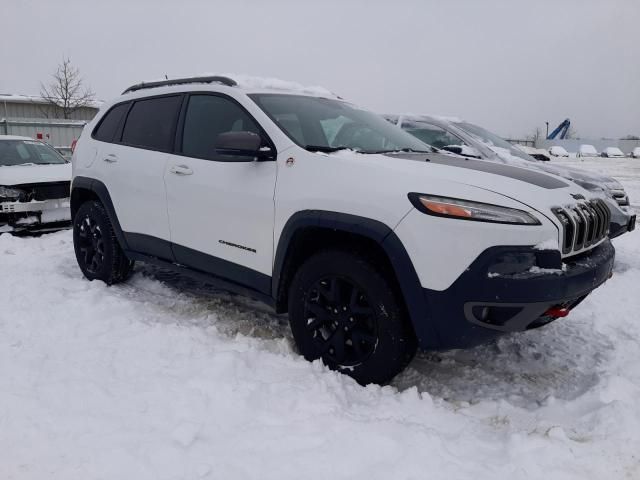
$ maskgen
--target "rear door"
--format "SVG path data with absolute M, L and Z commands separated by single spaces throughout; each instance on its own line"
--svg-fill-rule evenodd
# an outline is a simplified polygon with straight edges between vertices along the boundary
M 173 149 L 176 125 L 182 101 L 183 95 L 171 95 L 136 100 L 129 105 L 123 125 L 115 135 L 113 143 L 106 143 L 101 146 L 98 155 L 99 169 L 103 172 L 101 176 L 110 194 L 119 221 L 131 249 L 166 259 L 172 259 L 164 177 L 164 173 L 169 153 Z
M 210 272 L 255 289 L 269 291 L 273 255 L 274 192 L 276 183 L 277 161 L 258 161 L 216 150 L 215 145 L 217 135 L 228 132 L 249 131 L 260 135 L 264 146 L 275 149 L 267 136 L 250 114 L 236 101 L 224 95 L 211 93 L 194 93 L 187 98 L 178 133 L 177 153 L 170 156 L 165 173 L 169 217 L 174 254 L 177 262 L 204 271 Z

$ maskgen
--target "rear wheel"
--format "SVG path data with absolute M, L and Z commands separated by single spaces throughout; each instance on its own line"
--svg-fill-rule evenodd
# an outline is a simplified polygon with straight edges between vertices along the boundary
M 74 246 L 77 262 L 84 276 L 90 280 L 99 279 L 110 285 L 121 282 L 127 279 L 132 270 L 134 262 L 128 259 L 122 250 L 118 242 L 110 220 L 102 204 L 92 200 L 82 204 L 75 215 L 73 225 L 73 232 Z
M 415 354 L 417 341 L 390 283 L 373 265 L 358 254 L 337 250 L 317 253 L 302 265 L 292 280 L 289 295 L 289 319 L 294 338 L 301 353 L 308 360 L 322 359 L 327 366 L 351 376 L 361 384 L 376 383 L 386 383 L 406 367 Z

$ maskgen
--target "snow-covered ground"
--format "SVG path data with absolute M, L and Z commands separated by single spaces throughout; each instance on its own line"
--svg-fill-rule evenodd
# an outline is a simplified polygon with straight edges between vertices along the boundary
M 75 263 L 70 231 L 31 238 L 0 235 L 0 479 L 287 479 L 408 479 L 640 479 L 640 235 L 637 231 L 615 241 L 618 254 L 614 277 L 567 317 L 543 329 L 505 337 L 497 343 L 465 351 L 420 354 L 406 372 L 390 387 L 360 387 L 350 379 L 300 359 L 294 351 L 285 318 L 274 316 L 258 305 L 154 268 L 138 266 L 130 283 L 111 287 L 83 279 Z M 559 162 L 612 174 L 625 184 L 636 206 L 640 204 L 640 160 L 570 159 Z

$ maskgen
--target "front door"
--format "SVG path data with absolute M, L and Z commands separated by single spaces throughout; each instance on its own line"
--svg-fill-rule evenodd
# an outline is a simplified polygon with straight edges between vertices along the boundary
M 183 118 L 179 125 L 177 154 L 170 155 L 164 175 L 166 187 L 169 219 L 174 254 L 177 262 L 199 270 L 211 273 L 264 292 L 269 292 L 273 253 L 274 197 L 277 168 L 276 161 L 254 161 L 246 157 L 237 157 L 214 149 L 218 134 L 235 131 L 249 131 L 259 134 L 268 142 L 265 135 L 245 109 L 233 100 L 223 95 L 202 93 L 189 95 Z

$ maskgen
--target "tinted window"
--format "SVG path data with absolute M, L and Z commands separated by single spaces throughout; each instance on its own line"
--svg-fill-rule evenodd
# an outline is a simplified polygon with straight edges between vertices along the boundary
M 128 103 L 115 106 L 106 114 L 94 134 L 94 138 L 100 141 L 108 142 L 112 142 L 122 120 L 128 109 L 129 105 Z
M 192 95 L 189 100 L 184 125 L 182 147 L 182 154 L 203 158 L 214 158 L 216 154 L 214 145 L 218 134 L 235 131 L 248 131 L 260 135 L 260 131 L 256 124 L 242 108 L 235 103 L 223 97 L 208 95 Z
M 181 96 L 172 96 L 136 101 L 131 109 L 126 121 L 122 137 L 122 143 L 153 149 L 166 151 L 172 149 L 174 127 L 181 102 Z

